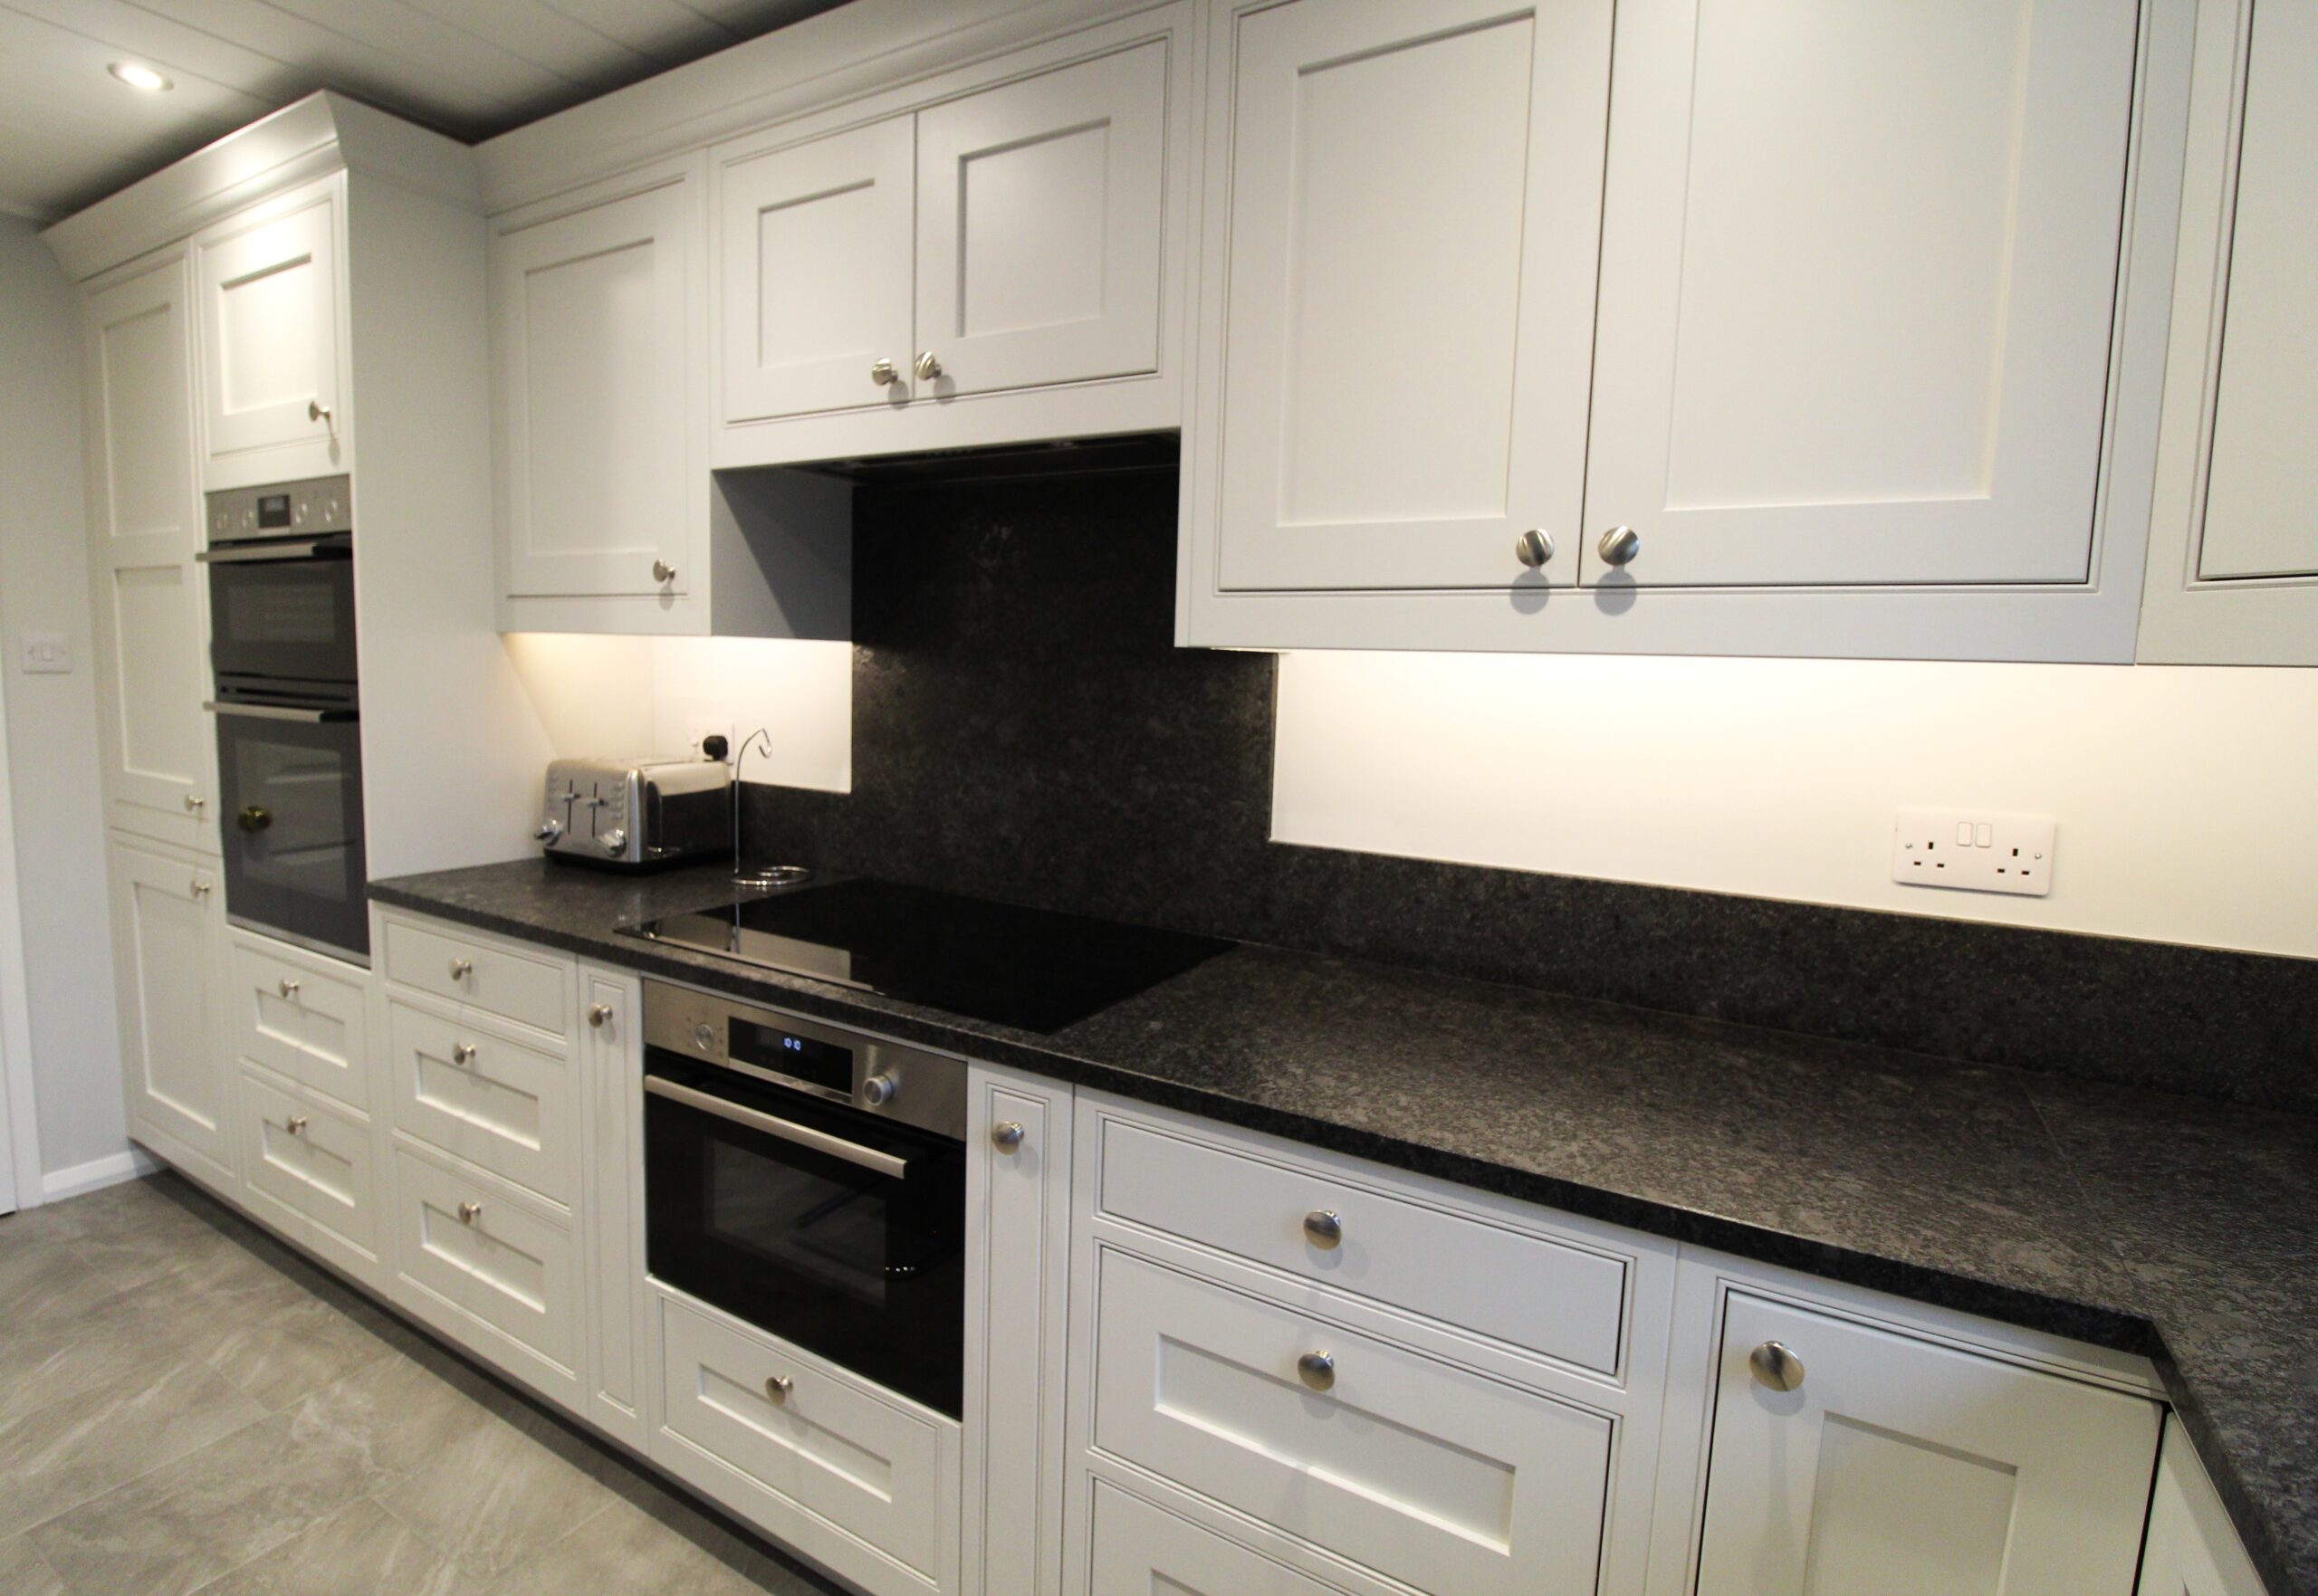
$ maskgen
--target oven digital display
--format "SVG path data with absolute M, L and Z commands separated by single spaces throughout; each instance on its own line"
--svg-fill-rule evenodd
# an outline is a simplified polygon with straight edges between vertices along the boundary
M 849 1095 L 854 1087 L 854 1053 L 850 1048 L 734 1018 L 729 1024 L 728 1056 L 733 1059 L 778 1072 L 802 1082 Z
M 258 525 L 261 529 L 289 529 L 292 524 L 291 497 L 288 493 L 263 494 L 257 499 L 257 512 Z

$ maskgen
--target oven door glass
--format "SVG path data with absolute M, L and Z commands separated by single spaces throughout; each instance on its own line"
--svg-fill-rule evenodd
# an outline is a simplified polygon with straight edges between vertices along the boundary
M 216 714 L 225 885 L 228 916 L 237 923 L 367 964 L 369 947 L 359 721 L 350 718 L 322 721 L 283 718 L 264 712 L 268 707 L 220 704 Z
M 277 554 L 263 544 L 211 550 L 209 574 L 212 618 L 212 660 L 217 677 L 341 682 L 357 680 L 353 569 L 350 540 L 322 539 L 283 544 Z
M 960 1417 L 963 1388 L 964 1158 L 961 1143 L 656 1049 L 648 1052 L 646 1103 L 647 1266 L 656 1278 L 939 1411 Z M 653 1080 L 826 1137 L 886 1165 L 879 1170 L 651 1091 Z

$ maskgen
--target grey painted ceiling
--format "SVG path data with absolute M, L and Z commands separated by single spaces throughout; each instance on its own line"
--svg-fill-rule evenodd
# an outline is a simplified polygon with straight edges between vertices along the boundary
M 319 87 L 335 89 L 471 142 L 835 6 L 840 0 L 0 0 L 0 208 L 46 222 L 76 210 Z M 107 72 L 118 61 L 147 64 L 173 81 L 166 92 L 139 91 Z

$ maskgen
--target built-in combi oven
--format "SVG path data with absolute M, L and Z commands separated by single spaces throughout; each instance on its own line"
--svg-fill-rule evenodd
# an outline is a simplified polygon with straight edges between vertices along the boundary
M 823 1023 L 654 981 L 644 990 L 647 1268 L 658 1280 L 954 1419 L 962 1414 L 963 1347 L 966 1074 L 963 1062 Z
M 198 557 L 208 568 L 214 699 L 220 789 L 220 838 L 229 920 L 235 922 L 327 953 L 367 964 L 369 949 L 350 492 L 347 476 L 210 493 L 207 546 Z

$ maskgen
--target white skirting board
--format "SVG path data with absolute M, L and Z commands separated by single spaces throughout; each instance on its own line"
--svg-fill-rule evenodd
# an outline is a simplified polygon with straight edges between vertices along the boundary
M 131 1146 L 111 1155 L 43 1174 L 41 1195 L 43 1202 L 55 1202 L 156 1172 L 163 1166 L 142 1150 Z

